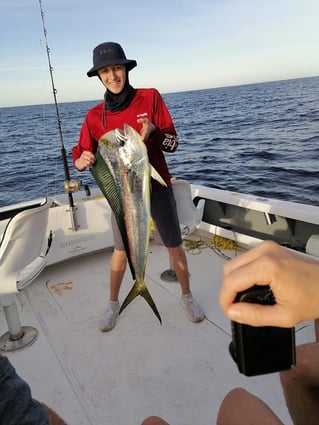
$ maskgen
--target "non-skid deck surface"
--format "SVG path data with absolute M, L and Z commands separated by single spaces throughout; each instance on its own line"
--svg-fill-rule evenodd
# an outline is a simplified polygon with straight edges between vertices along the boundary
M 98 320 L 107 303 L 111 252 L 103 252 L 55 266 L 48 267 L 32 285 L 19 296 L 21 320 L 23 324 L 37 326 L 39 333 L 39 339 L 31 346 L 8 356 L 18 371 L 31 385 L 34 397 L 50 405 L 59 412 L 69 425 L 137 425 L 148 415 L 158 415 L 163 417 L 172 425 L 210 425 L 214 423 L 220 403 L 227 391 L 236 386 L 242 386 L 255 393 L 269 403 L 285 424 L 290 425 L 277 374 L 248 378 L 240 375 L 228 352 L 230 322 L 224 317 L 218 304 L 218 294 L 225 260 L 209 248 L 203 250 L 197 255 L 187 254 L 191 272 L 192 292 L 205 311 L 207 318 L 203 323 L 195 324 L 189 321 L 179 303 L 180 289 L 178 283 L 168 283 L 161 280 L 160 275 L 169 265 L 168 254 L 165 248 L 153 242 L 150 246 L 146 282 L 163 320 L 162 327 L 144 299 L 138 297 L 124 310 L 112 332 L 102 334 L 98 330 Z M 126 296 L 132 283 L 128 272 L 121 288 L 121 301 Z M 313 340 L 313 329 L 309 326 L 301 332 L 304 340 Z M 0 311 L 0 332 L 6 331 L 3 312 Z

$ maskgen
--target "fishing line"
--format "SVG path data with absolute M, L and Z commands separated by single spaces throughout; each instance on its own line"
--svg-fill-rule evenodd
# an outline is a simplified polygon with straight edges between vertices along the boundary
M 42 6 L 42 2 L 43 1 L 39 0 L 40 11 L 41 15 L 42 25 L 48 62 L 52 89 L 54 100 L 57 122 L 59 134 L 61 145 L 61 151 L 64 169 L 64 177 L 65 175 L 64 187 L 65 191 L 68 195 L 70 208 L 74 208 L 74 204 L 72 192 L 79 190 L 80 186 L 78 182 L 74 180 L 70 180 L 70 174 L 67 160 L 67 156 L 65 147 L 64 142 L 62 128 L 62 123 L 59 110 L 57 98 L 57 90 L 55 86 L 53 75 L 53 68 L 51 62 L 50 53 L 50 49 L 48 43 L 47 32 L 44 19 L 44 14 Z

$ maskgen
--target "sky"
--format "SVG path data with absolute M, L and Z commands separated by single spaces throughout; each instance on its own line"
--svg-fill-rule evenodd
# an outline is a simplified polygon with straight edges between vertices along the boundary
M 55 86 L 58 102 L 65 102 L 101 99 L 105 90 L 97 78 L 88 78 L 86 73 L 92 66 L 92 52 L 94 47 L 102 42 L 111 41 L 120 42 L 128 58 L 137 60 L 138 66 L 130 72 L 130 82 L 135 87 L 155 87 L 162 93 L 229 86 L 319 75 L 319 33 L 318 28 L 319 0 L 123 0 L 113 1 L 101 0 L 42 0 L 42 4 Z M 52 103 L 54 102 L 39 4 L 39 0 L 0 0 L 0 107 Z

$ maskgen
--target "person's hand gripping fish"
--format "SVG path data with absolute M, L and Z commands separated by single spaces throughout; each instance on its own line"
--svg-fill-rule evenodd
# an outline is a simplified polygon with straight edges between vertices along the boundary
M 155 129 L 156 128 L 155 125 L 146 118 L 140 118 L 136 121 L 139 123 L 142 123 L 142 127 L 140 131 L 140 135 L 143 142 L 144 142 L 148 139 L 150 135 Z
M 77 159 L 76 163 L 76 167 L 80 170 L 84 170 L 87 168 L 91 168 L 94 164 L 96 160 L 95 155 L 90 151 L 84 150 L 86 151 L 83 151 L 79 159 Z M 141 138 L 143 142 L 148 139 L 150 135 L 155 129 L 156 128 L 154 124 L 150 122 L 147 118 L 140 118 L 136 121 L 139 123 L 142 123 L 142 127 L 140 133 Z

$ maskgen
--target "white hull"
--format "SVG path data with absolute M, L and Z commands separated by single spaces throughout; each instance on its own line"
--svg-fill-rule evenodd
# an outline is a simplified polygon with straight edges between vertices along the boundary
M 205 199 L 206 203 L 203 220 L 199 227 L 203 231 L 236 240 L 240 244 L 248 248 L 253 246 L 266 239 L 271 239 L 288 246 L 300 248 L 305 251 L 307 243 L 311 235 L 319 234 L 319 207 L 244 194 L 196 185 L 192 185 L 192 194 L 195 204 L 200 199 Z M 77 223 L 78 227 L 77 231 L 72 230 L 72 222 L 66 196 L 56 198 L 56 206 L 50 211 L 48 228 L 47 232 L 54 230 L 53 246 L 48 256 L 48 265 L 103 249 L 112 247 L 113 241 L 110 219 L 111 211 L 106 201 L 98 190 L 94 190 L 90 196 L 86 196 L 84 192 L 78 192 L 75 196 Z M 267 217 L 275 218 L 275 222 L 271 224 L 267 223 Z M 315 255 L 317 251 L 310 253 Z

